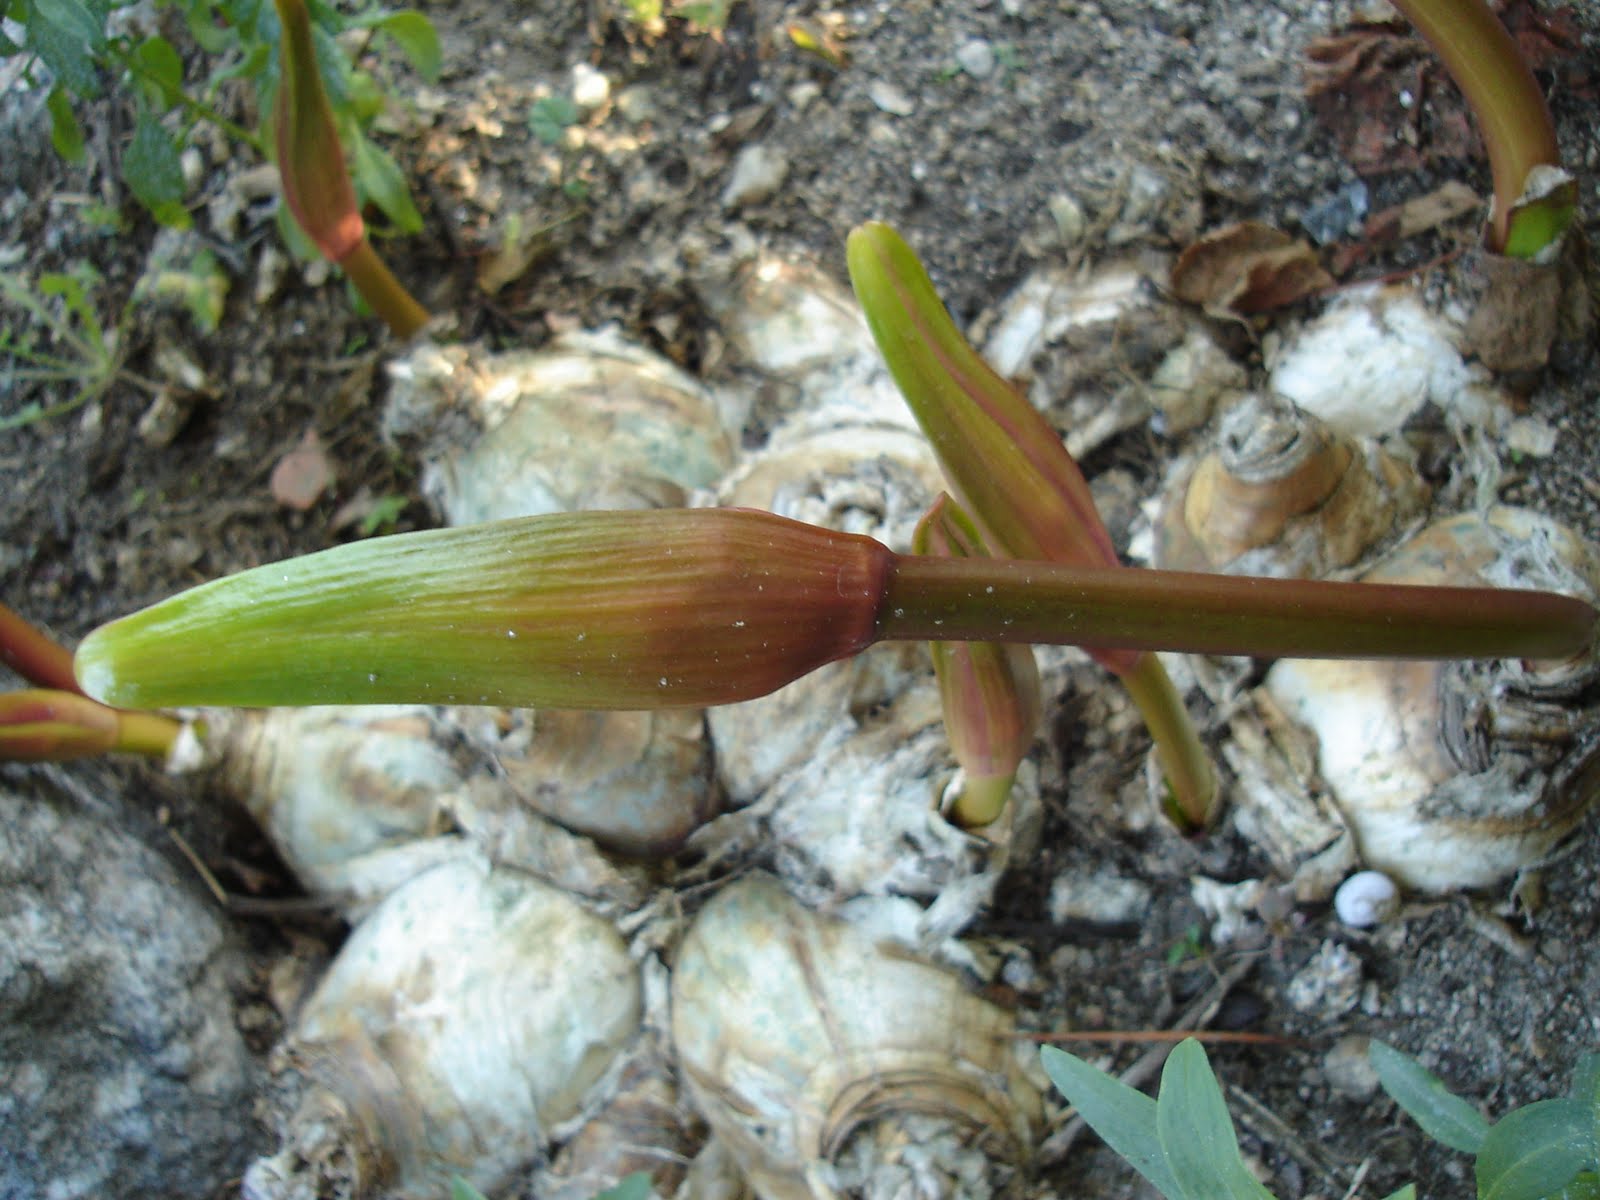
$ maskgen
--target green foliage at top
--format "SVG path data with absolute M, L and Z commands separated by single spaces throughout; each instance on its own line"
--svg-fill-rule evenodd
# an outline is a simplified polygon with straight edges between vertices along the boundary
M 1157 1099 L 1152 1099 L 1082 1060 L 1055 1047 L 1044 1047 L 1040 1053 L 1047 1075 L 1088 1124 L 1115 1151 L 1122 1156 L 1168 1200 L 1273 1200 L 1273 1195 L 1251 1173 L 1242 1156 L 1221 1089 L 1200 1043 L 1191 1038 L 1179 1043 L 1165 1063 Z M 1415 1188 L 1408 1184 L 1386 1200 L 1415 1200 Z
M 1477 1194 L 1480 1200 L 1600 1200 L 1600 1053 L 1581 1057 L 1568 1096 L 1528 1104 L 1491 1123 L 1415 1059 L 1376 1040 L 1368 1053 L 1385 1091 L 1435 1140 L 1476 1157 Z
M 20 43 L 0 33 L 0 57 L 23 59 L 23 77 L 35 86 L 46 87 L 54 148 L 68 161 L 82 161 L 86 144 L 75 106 L 118 89 L 131 95 L 135 108 L 132 138 L 121 149 L 121 172 L 131 194 L 161 223 L 184 228 L 189 222 L 180 156 L 198 122 L 210 122 L 263 153 L 270 141 L 264 128 L 246 129 L 222 116 L 216 107 L 220 89 L 237 79 L 255 85 L 264 124 L 269 119 L 277 83 L 279 22 L 269 0 L 156 0 L 156 11 L 176 11 L 200 55 L 187 66 L 179 47 L 159 33 L 145 34 L 143 23 L 112 21 L 130 0 L 0 0 L 0 11 L 23 29 Z M 354 13 L 343 12 L 324 0 L 311 0 L 319 62 L 351 164 L 359 202 L 379 208 L 395 233 L 415 232 L 422 224 L 398 164 L 367 135 L 382 109 L 395 53 L 425 79 L 437 79 L 441 66 L 440 42 L 430 21 L 419 12 L 369 5 Z M 357 52 L 348 54 L 339 35 L 356 33 Z M 356 64 L 369 60 L 368 50 L 376 50 L 371 71 Z

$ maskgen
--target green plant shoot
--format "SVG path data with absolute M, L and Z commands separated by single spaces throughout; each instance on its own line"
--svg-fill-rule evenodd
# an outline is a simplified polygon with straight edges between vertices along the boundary
M 1163 1069 L 1158 1097 L 1153 1100 L 1081 1059 L 1052 1046 L 1041 1048 L 1041 1060 L 1049 1078 L 1107 1145 L 1126 1160 L 1168 1200 L 1273 1200 L 1273 1194 L 1254 1177 L 1243 1159 L 1223 1094 L 1202 1045 L 1191 1037 L 1175 1046 Z M 1415 1188 L 1408 1184 L 1386 1200 L 1415 1200 Z
M 322 255 L 344 270 L 358 292 L 399 338 L 408 338 L 420 331 L 430 320 L 429 314 L 396 279 L 370 245 L 348 170 L 334 112 L 324 89 L 314 45 L 310 17 L 304 0 L 275 0 L 282 28 L 281 73 L 276 105 L 277 154 L 284 199 L 296 221 Z
M 956 496 L 993 546 L 1005 556 L 1111 568 L 1119 561 L 1080 469 L 1046 419 L 972 348 L 953 323 L 916 253 L 891 227 L 871 222 L 852 232 L 847 246 L 851 279 L 876 342 L 898 386 L 932 446 Z M 1123 680 L 1149 727 L 1166 782 L 1167 812 L 1181 828 L 1200 829 L 1209 824 L 1217 809 L 1217 778 L 1184 706 L 1160 661 L 1151 654 L 1100 650 L 1094 657 Z
M 765 694 L 815 669 L 884 640 L 1044 643 L 1272 656 L 1562 658 L 1588 651 L 1595 633 L 1595 609 L 1574 598 L 1532 591 L 1275 580 L 1037 562 L 895 554 L 880 543 L 751 509 L 565 513 L 355 542 L 208 583 L 93 631 L 77 649 L 75 675 L 88 696 L 124 707 L 428 702 L 527 707 L 644 709 L 729 703 Z
M 1368 1052 L 1384 1091 L 1434 1139 L 1451 1148 L 1474 1156 L 1478 1200 L 1600 1200 L 1600 1053 L 1581 1056 L 1568 1096 L 1530 1103 L 1491 1123 L 1465 1100 L 1451 1093 L 1442 1081 L 1413 1058 L 1375 1039 Z
M 952 751 L 966 778 L 951 810 L 955 822 L 968 828 L 987 825 L 999 817 L 1009 795 L 1019 763 L 1030 747 L 1042 715 L 1041 686 L 1032 648 L 1026 645 L 937 641 L 929 645 L 940 692 L 946 730 Z M 946 495 L 941 495 L 918 525 L 912 540 L 913 554 L 946 557 L 988 557 L 988 551 L 971 519 Z
M 1487 236 L 1490 249 L 1511 257 L 1532 258 L 1559 240 L 1574 218 L 1577 200 L 1577 183 L 1560 170 L 1560 156 L 1553 123 L 1541 89 L 1516 43 L 1485 0 L 1394 0 L 1395 4 L 1435 50 L 1464 95 L 1475 116 L 1489 156 L 1494 186 L 1494 205 Z

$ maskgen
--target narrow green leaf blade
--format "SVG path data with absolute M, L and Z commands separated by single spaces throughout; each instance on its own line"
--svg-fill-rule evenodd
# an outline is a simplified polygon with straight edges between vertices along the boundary
M 1401 1188 L 1384 1198 L 1384 1200 L 1416 1200 L 1417 1194 L 1415 1184 L 1406 1184 Z
M 1570 1095 L 1575 1100 L 1589 1107 L 1595 1117 L 1597 1126 L 1600 1126 L 1600 1054 L 1590 1053 L 1581 1056 L 1575 1071 Z
M 1591 1167 L 1594 1147 L 1591 1116 L 1584 1105 L 1567 1097 L 1537 1102 L 1511 1112 L 1490 1128 L 1477 1155 L 1476 1172 L 1479 1200 L 1545 1200 L 1572 1184 L 1585 1169 Z
M 652 1193 L 652 1178 L 648 1173 L 643 1171 L 633 1173 L 619 1181 L 615 1186 L 597 1195 L 594 1200 L 649 1200 Z
M 1385 1091 L 1431 1137 L 1450 1148 L 1469 1154 L 1477 1154 L 1489 1129 L 1489 1122 L 1467 1101 L 1451 1093 L 1442 1081 L 1413 1058 L 1374 1038 L 1369 1047 L 1369 1058 Z
M 1273 1200 L 1272 1195 L 1248 1170 L 1239 1151 L 1236 1134 L 1220 1087 L 1199 1042 L 1190 1037 L 1177 1045 L 1164 1066 L 1156 1110 L 1156 1119 L 1163 1155 L 1186 1200 Z
M 1170 1200 L 1185 1200 L 1167 1165 L 1156 1128 L 1156 1101 L 1067 1052 L 1048 1046 L 1041 1049 L 1041 1061 L 1049 1078 L 1102 1140 Z

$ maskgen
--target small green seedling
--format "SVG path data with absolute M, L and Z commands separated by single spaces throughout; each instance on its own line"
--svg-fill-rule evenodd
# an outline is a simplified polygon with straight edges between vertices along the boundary
M 1560 168 L 1560 157 L 1554 127 L 1546 102 L 1525 56 L 1485 0 L 1394 0 L 1395 5 L 1434 48 L 1473 110 L 1490 159 L 1495 199 L 1486 238 L 1489 249 L 1509 257 L 1534 258 L 1559 240 L 1576 215 L 1577 183 Z
M 1413 1058 L 1375 1039 L 1368 1053 L 1384 1090 L 1428 1135 L 1448 1147 L 1474 1156 L 1478 1200 L 1600 1200 L 1600 1054 L 1586 1054 L 1579 1060 L 1569 1096 L 1530 1103 L 1491 1123 L 1468 1101 L 1450 1092 L 1442 1081 Z
M 84 696 L 73 676 L 72 654 L 6 606 L 0 604 L 0 663 L 36 687 L 0 693 L 0 761 L 59 761 L 114 752 L 140 753 L 164 759 L 173 749 L 181 728 L 177 721 L 158 714 L 117 710 Z
M 134 104 L 134 132 L 122 155 L 122 177 L 135 197 L 162 224 L 188 225 L 180 156 L 197 123 L 208 123 L 261 152 L 270 138 L 227 119 L 216 106 L 222 87 L 239 79 L 257 86 L 267 114 L 278 82 L 277 62 L 272 52 L 281 32 L 272 7 L 257 0 L 156 0 L 155 9 L 175 12 L 204 56 L 205 74 L 192 76 L 179 47 L 161 34 L 142 36 L 118 31 L 108 18 L 119 5 L 93 0 L 16 0 L 3 9 L 21 31 L 20 42 L 0 33 L 0 58 L 19 58 L 24 79 L 43 84 L 42 65 L 52 83 L 47 98 L 53 145 L 67 162 L 83 161 L 86 141 L 74 106 L 118 89 Z M 400 231 L 414 231 L 419 223 L 397 166 L 365 134 L 384 105 L 384 90 L 377 77 L 339 50 L 336 35 L 362 29 L 382 47 L 393 47 L 423 79 L 437 80 L 441 65 L 440 44 L 432 24 L 419 12 L 370 6 L 351 16 L 319 3 L 314 36 L 334 114 L 353 148 L 360 199 L 374 203 Z
M 0 324 L 0 379 L 58 385 L 70 390 L 66 398 L 47 405 L 32 401 L 13 412 L 0 414 L 0 432 L 65 414 L 98 397 L 117 379 L 121 368 L 122 321 L 108 331 L 96 313 L 93 296 L 100 276 L 85 262 L 70 271 L 44 273 L 34 284 L 15 272 L 0 271 L 0 311 L 10 310 L 24 319 Z
M 1222 1092 L 1201 1043 L 1189 1037 L 1174 1048 L 1163 1069 L 1158 1096 L 1154 1100 L 1077 1057 L 1052 1046 L 1040 1049 L 1046 1074 L 1106 1144 L 1125 1159 L 1168 1200 L 1274 1200 L 1273 1194 L 1252 1174 L 1242 1156 Z M 1415 1186 L 1405 1185 L 1386 1200 L 1415 1200 Z

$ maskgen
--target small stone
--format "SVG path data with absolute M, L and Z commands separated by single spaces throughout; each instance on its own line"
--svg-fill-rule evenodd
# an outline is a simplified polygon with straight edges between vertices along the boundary
M 721 198 L 724 208 L 738 208 L 763 202 L 777 192 L 786 177 L 789 165 L 787 159 L 780 151 L 758 144 L 743 148 L 734 161 L 731 176 Z
M 886 113 L 896 116 L 910 116 L 915 110 L 915 103 L 912 98 L 894 84 L 881 80 L 875 80 L 868 84 L 867 92 L 869 97 L 877 108 Z
M 1082 207 L 1072 195 L 1062 192 L 1049 198 L 1047 206 L 1062 245 L 1069 248 L 1081 241 L 1087 230 L 1087 219 Z
M 996 63 L 994 47 L 984 39 L 974 38 L 963 43 L 955 52 L 956 62 L 965 73 L 975 79 L 985 79 L 993 73 Z
M 624 120 L 631 125 L 642 125 L 656 115 L 656 96 L 644 83 L 636 83 L 616 93 L 616 109 Z
M 1312 960 L 1291 979 L 1286 992 L 1290 1004 L 1296 1011 L 1330 1017 L 1342 1015 L 1352 1010 L 1359 1003 L 1362 981 L 1360 960 L 1346 947 L 1331 940 L 1323 943 Z
M 1112 871 L 1103 869 L 1090 873 L 1070 872 L 1057 876 L 1052 882 L 1049 901 L 1051 922 L 1058 925 L 1074 920 L 1109 925 L 1138 922 L 1149 909 L 1152 897 L 1149 887 L 1139 880 L 1121 876 Z
M 141 416 L 136 427 L 140 439 L 152 447 L 163 448 L 171 445 L 189 416 L 190 407 L 179 400 L 175 391 L 170 388 L 163 388 Z
M 1378 1076 L 1369 1059 L 1370 1038 L 1362 1035 L 1348 1035 L 1338 1039 L 1324 1056 L 1322 1070 L 1329 1084 L 1335 1092 L 1355 1100 L 1367 1100 L 1375 1094 L 1379 1086 Z
M 1554 452 L 1557 442 L 1557 430 L 1547 422 L 1533 417 L 1521 417 L 1511 421 L 1505 432 L 1505 445 L 1512 453 L 1536 457 L 1547 457 Z
M 571 98 L 577 106 L 587 111 L 597 109 L 606 103 L 610 96 L 611 85 L 609 79 L 602 73 L 587 63 L 580 62 L 572 68 L 572 81 Z

